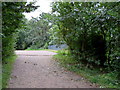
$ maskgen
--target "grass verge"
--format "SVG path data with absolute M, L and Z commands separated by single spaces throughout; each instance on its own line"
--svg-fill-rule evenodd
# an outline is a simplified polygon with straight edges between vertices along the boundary
M 5 59 L 4 62 L 5 62 L 2 66 L 2 88 L 7 88 L 10 77 L 13 66 L 14 63 L 16 58 L 18 57 L 15 55 L 11 56 L 10 57 Z
M 37 50 L 35 51 L 40 50 L 45 51 L 49 51 L 57 53 L 58 51 L 58 50 L 46 49 L 25 49 L 28 51 L 33 50 Z
M 118 80 L 117 79 L 117 74 L 113 72 L 107 73 L 104 72 L 104 73 L 97 69 L 93 68 L 89 68 L 82 64 L 83 63 L 77 63 L 79 62 L 75 60 L 68 54 L 67 54 L 68 52 L 59 51 L 57 55 L 56 56 L 55 54 L 53 58 L 60 63 L 60 65 L 64 67 L 70 71 L 74 72 L 82 76 L 88 80 L 92 83 L 97 83 L 95 84 L 99 85 L 100 88 L 119 88 L 120 90 L 120 84 Z

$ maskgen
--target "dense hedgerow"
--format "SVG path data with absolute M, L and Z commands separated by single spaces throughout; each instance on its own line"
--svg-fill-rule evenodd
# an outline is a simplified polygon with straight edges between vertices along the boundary
M 112 70 L 119 72 L 120 68 L 119 65 L 120 67 L 120 45 L 119 47 L 120 39 L 120 31 L 118 26 L 120 19 L 119 21 L 120 16 L 118 12 L 120 11 L 118 11 L 120 8 L 120 3 L 118 2 L 107 2 L 103 3 L 99 2 L 56 2 L 55 4 L 54 2 L 52 8 L 53 12 L 57 13 L 57 21 L 56 21 L 59 27 L 59 33 L 69 47 L 69 49 L 76 60 L 81 61 L 83 61 L 93 65 L 94 66 L 98 66 L 103 68 L 107 68 L 106 67 L 110 69 L 110 71 L 114 71 Z
M 17 29 L 23 27 L 23 26 L 22 22 L 23 23 L 22 19 L 24 18 L 23 12 L 29 12 L 34 10 L 38 7 L 33 5 L 35 4 L 34 3 L 30 3 L 26 5 L 26 2 L 3 2 L 2 5 L 2 36 L 3 34 L 2 39 L 2 58 L 4 63 L 4 59 L 9 57 L 10 56 L 14 54 L 14 49 L 16 41 L 16 37 L 17 37 L 16 35 Z

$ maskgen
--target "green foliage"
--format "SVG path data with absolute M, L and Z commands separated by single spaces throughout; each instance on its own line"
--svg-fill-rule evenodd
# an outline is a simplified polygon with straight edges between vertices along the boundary
M 39 18 L 33 18 L 30 20 L 29 21 L 25 19 L 22 20 L 25 22 L 26 22 L 24 27 L 18 30 L 19 31 L 18 33 L 18 37 L 17 42 L 16 49 L 23 49 L 23 50 L 28 48 L 31 49 L 47 49 L 48 47 L 48 45 L 60 44 L 63 43 L 61 44 L 66 43 L 60 38 L 59 31 L 60 31 L 58 27 L 55 22 L 56 22 L 56 16 L 53 14 L 47 13 L 43 13 L 41 14 L 40 14 Z
M 25 49 L 29 48 L 34 49 L 43 49 L 41 48 L 46 49 L 48 48 L 49 40 L 50 42 L 49 38 L 50 34 L 49 33 L 49 29 L 50 29 L 52 25 L 51 22 L 53 21 L 50 21 L 52 17 L 53 16 L 48 13 L 43 13 L 41 14 L 40 14 L 39 18 L 33 18 L 29 21 L 25 20 L 26 22 L 26 26 L 22 29 L 19 30 L 18 35 L 17 45 L 17 49 Z
M 11 56 L 7 58 L 4 59 L 4 62 L 2 66 L 2 88 L 7 88 L 8 86 L 7 87 L 9 79 L 11 74 L 14 62 L 16 58 L 16 56 L 14 55 L 12 56 Z
M 63 44 L 65 43 L 63 39 L 61 37 L 60 32 L 59 34 L 60 30 L 58 26 L 59 25 L 52 25 L 52 26 L 49 30 L 48 32 L 50 37 L 49 36 L 50 41 L 49 39 L 49 45 Z
M 27 3 L 25 2 L 3 2 L 2 5 L 2 36 L 3 34 L 2 38 L 2 42 L 3 40 L 2 45 L 2 58 L 3 60 L 8 57 L 14 54 L 14 50 L 16 38 L 17 37 L 16 35 L 17 29 L 22 27 L 23 20 L 22 22 L 23 16 L 24 18 L 23 12 L 29 12 L 34 10 L 39 6 L 34 6 L 34 3 L 25 4 Z
M 119 53 L 120 51 L 119 45 L 120 41 L 120 31 L 118 26 L 120 21 L 119 19 L 120 17 L 118 11 L 120 3 L 116 2 L 104 2 L 106 3 L 95 2 L 54 2 L 52 6 L 53 13 L 56 13 L 57 18 L 58 17 L 56 22 L 59 28 L 59 31 L 57 31 L 61 37 L 69 47 L 71 54 L 75 59 L 79 61 L 83 61 L 93 65 L 94 66 L 100 66 L 104 67 L 115 68 L 112 70 L 118 71 L 120 70 L 119 66 L 120 66 L 120 57 Z
M 117 73 L 115 72 L 109 72 L 109 73 L 98 70 L 100 69 L 94 68 L 91 66 L 87 65 L 87 66 L 84 64 L 79 62 L 72 57 L 71 56 L 71 55 L 66 53 L 65 55 L 66 50 L 61 50 L 63 51 L 59 51 L 58 54 L 53 57 L 54 59 L 60 63 L 60 65 L 71 71 L 76 73 L 82 76 L 84 76 L 82 77 L 88 80 L 92 83 L 94 83 L 100 87 L 101 88 L 120 88 L 119 85 L 120 87 L 119 79 L 118 81 Z
M 3 45 L 2 50 L 3 50 L 2 55 L 3 56 L 2 58 L 4 61 L 4 58 L 8 57 L 14 54 L 14 50 L 15 42 L 15 37 L 14 39 L 13 35 L 9 35 L 11 36 L 8 36 L 2 39 L 2 47 Z

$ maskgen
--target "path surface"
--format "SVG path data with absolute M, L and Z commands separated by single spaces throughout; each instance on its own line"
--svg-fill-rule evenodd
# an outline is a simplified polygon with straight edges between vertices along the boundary
M 13 69 L 11 77 L 9 83 L 9 88 L 95 88 L 96 86 L 88 82 L 81 77 L 60 67 L 56 61 L 52 60 L 52 56 L 57 54 L 49 51 L 16 51 L 16 53 L 18 56 L 18 57 L 14 65 L 14 69 Z

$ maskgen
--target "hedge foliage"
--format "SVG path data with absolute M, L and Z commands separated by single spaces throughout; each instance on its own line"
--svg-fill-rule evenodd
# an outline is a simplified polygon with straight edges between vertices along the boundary
M 18 28 L 20 28 L 24 25 L 22 25 L 23 21 L 22 22 L 23 16 L 24 18 L 23 12 L 29 12 L 34 10 L 37 9 L 38 6 L 34 6 L 34 3 L 25 4 L 27 3 L 25 2 L 2 2 L 2 58 L 4 63 L 4 59 L 14 54 L 14 49 L 16 41 L 17 34 L 16 33 Z
M 52 7 L 53 13 L 57 13 L 57 17 L 58 17 L 56 22 L 59 27 L 59 31 L 58 31 L 61 36 L 69 47 L 69 49 L 71 52 L 71 54 L 76 60 L 86 62 L 94 66 L 96 66 L 96 65 L 104 68 L 107 67 L 111 69 L 111 71 L 114 70 L 118 72 L 119 72 L 120 68 L 120 30 L 119 26 L 120 18 L 119 11 L 120 7 L 120 3 L 118 2 L 103 2 L 105 3 L 99 2 L 56 2 L 52 4 Z

